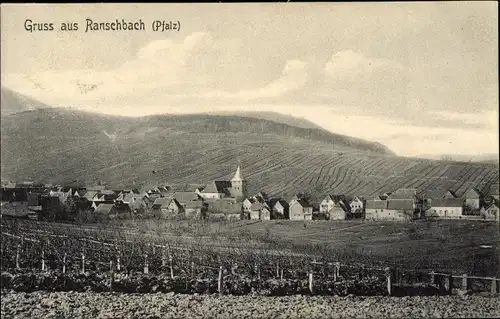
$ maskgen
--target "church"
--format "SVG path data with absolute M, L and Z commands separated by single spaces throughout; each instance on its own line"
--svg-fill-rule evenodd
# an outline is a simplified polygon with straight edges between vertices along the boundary
M 202 191 L 197 191 L 198 195 L 205 199 L 214 199 L 229 198 L 242 199 L 246 198 L 247 194 L 247 182 L 243 179 L 240 167 L 239 165 L 233 177 L 230 181 L 226 180 L 218 180 L 214 181 L 206 186 Z

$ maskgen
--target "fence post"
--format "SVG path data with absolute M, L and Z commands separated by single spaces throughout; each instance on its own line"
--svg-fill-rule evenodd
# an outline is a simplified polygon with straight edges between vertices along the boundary
M 21 245 L 19 244 L 17 245 L 16 260 L 16 269 L 20 269 L 20 255 Z
M 67 254 L 65 251 L 63 258 L 63 266 L 62 271 L 64 275 L 66 272 L 66 264 Z
M 45 260 L 45 256 L 43 248 L 42 250 L 42 254 L 41 252 L 42 257 L 41 266 L 42 271 L 45 271 L 46 269 Z
M 463 274 L 462 277 L 462 283 L 461 288 L 464 290 L 468 290 L 468 283 L 467 274 Z
M 121 253 L 122 252 L 118 251 L 117 260 L 117 271 L 120 271 L 121 269 Z
M 279 276 L 279 272 L 280 274 L 279 269 L 279 262 L 277 262 L 276 269 L 276 278 L 280 277 Z
M 148 274 L 149 272 L 148 257 L 148 256 L 149 255 L 145 254 L 144 272 L 144 274 Z
M 497 288 L 499 288 L 497 282 L 497 278 L 492 278 L 491 283 L 491 292 L 492 294 L 496 294 L 499 293 L 499 289 Z
M 436 276 L 434 271 L 431 271 L 430 276 L 431 274 L 431 284 L 436 284 Z
M 162 249 L 162 257 L 161 259 L 162 263 L 162 267 L 165 267 L 166 266 L 166 262 L 165 249 Z
M 311 267 L 311 270 L 309 272 L 309 289 L 311 294 L 314 294 L 314 290 L 313 275 L 313 271 Z
M 280 278 L 280 280 L 283 280 L 283 269 L 281 269 Z
M 335 265 L 335 281 L 337 281 L 339 279 L 340 275 L 340 269 L 341 265 L 340 262 L 336 262 Z
M 109 282 L 110 288 L 111 293 L 113 290 L 114 277 L 113 260 L 110 260 L 110 284 Z
M 392 289 L 393 278 L 393 274 L 391 268 L 387 267 L 386 269 L 385 267 L 385 273 L 387 281 L 387 291 L 389 296 L 391 296 L 393 292 Z
M 191 264 L 191 277 L 193 280 L 194 276 L 194 261 L 192 261 Z
M 452 294 L 453 286 L 453 279 L 452 274 L 448 274 L 444 277 L 445 279 L 445 288 L 448 294 L 450 295 Z
M 85 273 L 85 255 L 83 251 L 81 254 L 82 263 L 81 268 L 81 270 L 82 274 Z
M 174 277 L 173 264 L 173 260 L 172 255 L 169 254 L 170 270 L 170 276 L 172 280 Z
M 219 294 L 222 294 L 223 292 L 223 266 L 220 266 L 219 269 L 218 286 L 218 290 Z

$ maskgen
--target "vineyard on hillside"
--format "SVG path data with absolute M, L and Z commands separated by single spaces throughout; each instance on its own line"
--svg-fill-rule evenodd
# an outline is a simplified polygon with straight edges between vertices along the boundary
M 179 131 L 167 128 L 151 127 L 146 128 L 138 127 L 128 129 L 113 142 L 101 132 L 91 132 L 72 130 L 65 134 L 65 130 L 50 132 L 55 126 L 43 127 L 47 132 L 36 135 L 22 131 L 22 127 L 14 129 L 15 133 L 2 134 L 2 173 L 5 177 L 16 180 L 38 180 L 42 182 L 69 182 L 77 180 L 88 186 L 103 180 L 110 188 L 124 188 L 132 186 L 148 187 L 160 184 L 183 185 L 190 183 L 207 183 L 213 180 L 230 178 L 237 165 L 241 166 L 251 194 L 262 190 L 273 196 L 292 197 L 296 192 L 305 191 L 310 192 L 314 199 L 319 199 L 330 193 L 369 197 L 400 188 L 416 188 L 420 191 L 444 191 L 451 189 L 460 196 L 470 187 L 477 187 L 483 191 L 499 181 L 499 166 L 494 164 L 447 162 L 398 157 L 357 150 L 344 145 L 332 145 L 317 141 L 269 134 L 241 133 L 229 133 L 221 134 Z

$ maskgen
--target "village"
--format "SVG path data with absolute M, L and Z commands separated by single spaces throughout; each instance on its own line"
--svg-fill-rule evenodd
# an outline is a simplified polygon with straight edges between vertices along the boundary
M 17 183 L 9 182 L 2 185 L 2 216 L 26 217 L 31 219 L 72 220 L 78 219 L 86 221 L 122 218 L 195 219 L 226 220 L 265 220 L 284 219 L 299 221 L 318 220 L 345 220 L 356 219 L 360 220 L 411 221 L 421 219 L 455 219 L 499 221 L 499 192 L 498 185 L 491 185 L 487 191 L 482 191 L 472 187 L 459 197 L 451 190 L 441 192 L 431 191 L 422 192 L 417 189 L 399 189 L 370 198 L 359 196 L 349 197 L 342 194 L 325 194 L 323 200 L 315 203 L 309 194 L 297 194 L 289 199 L 270 197 L 262 191 L 250 196 L 247 191 L 247 183 L 239 166 L 231 180 L 216 180 L 206 185 L 191 185 L 179 190 L 167 185 L 160 185 L 147 190 L 128 189 L 124 190 L 112 190 L 103 185 L 88 187 L 75 187 L 27 182 Z

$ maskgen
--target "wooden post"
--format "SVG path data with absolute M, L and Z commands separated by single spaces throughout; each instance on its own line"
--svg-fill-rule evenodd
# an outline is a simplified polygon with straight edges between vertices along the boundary
M 148 257 L 148 256 L 149 255 L 145 254 L 144 272 L 144 274 L 148 274 L 149 272 Z
M 42 254 L 41 267 L 42 271 L 45 271 L 46 269 L 45 260 L 45 256 L 43 248 L 42 250 Z
M 313 273 L 312 268 L 309 273 L 309 289 L 311 294 L 314 294 L 313 276 Z
M 16 269 L 20 270 L 20 255 L 21 245 L 19 244 L 17 245 L 16 260 Z
M 85 273 L 85 255 L 83 251 L 81 254 L 82 263 L 81 268 L 81 270 L 82 274 Z
M 452 274 L 449 274 L 445 276 L 445 287 L 448 294 L 450 295 L 452 294 L 453 286 L 453 279 Z
M 191 278 L 194 278 L 194 261 L 192 261 L 191 264 Z
M 498 285 L 497 281 L 499 281 L 495 278 L 494 277 L 491 281 L 491 292 L 492 294 L 496 294 L 499 293 Z
M 386 268 L 385 269 L 385 273 L 387 281 L 387 291 L 389 296 L 391 296 L 393 291 L 392 292 L 393 275 L 392 270 L 388 267 Z
M 66 272 L 66 264 L 67 254 L 65 251 L 63 258 L 63 266 L 62 271 L 64 275 Z
M 109 283 L 111 293 L 113 291 L 114 275 L 113 262 L 114 261 L 110 260 L 110 281 Z
M 117 271 L 120 271 L 121 269 L 121 253 L 119 250 L 117 258 Z
M 461 288 L 464 290 L 468 290 L 468 283 L 467 274 L 463 274 L 462 277 L 462 283 Z
M 166 260 L 165 251 L 166 250 L 162 249 L 162 267 L 166 267 Z
M 276 271 L 276 276 L 278 279 L 279 276 L 279 272 L 280 274 L 279 269 L 279 262 L 277 262 Z
M 283 269 L 281 269 L 280 280 L 283 280 Z
M 431 284 L 436 284 L 436 276 L 434 271 L 431 271 L 430 276 L 431 274 Z
M 341 266 L 340 262 L 336 262 L 335 267 L 335 281 L 337 281 L 339 279 L 340 275 L 340 270 Z
M 218 290 L 219 294 L 222 294 L 223 292 L 223 266 L 220 266 L 219 269 L 218 286 Z
M 172 280 L 174 277 L 173 264 L 173 260 L 171 255 L 169 255 L 170 269 L 170 276 Z

